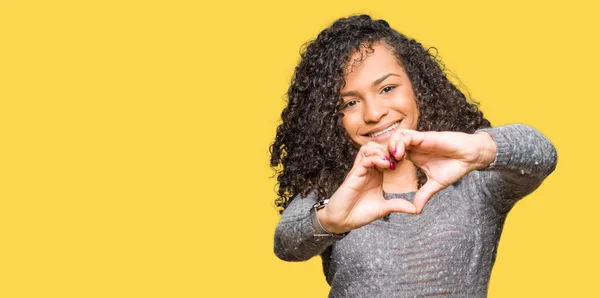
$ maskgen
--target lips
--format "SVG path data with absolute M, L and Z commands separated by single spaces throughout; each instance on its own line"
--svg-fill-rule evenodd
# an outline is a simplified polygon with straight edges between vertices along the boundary
M 366 136 L 368 136 L 372 138 L 375 138 L 386 133 L 390 132 L 394 130 L 399 126 L 400 122 L 400 121 L 397 122 L 391 125 L 386 128 L 372 133 L 366 134 Z

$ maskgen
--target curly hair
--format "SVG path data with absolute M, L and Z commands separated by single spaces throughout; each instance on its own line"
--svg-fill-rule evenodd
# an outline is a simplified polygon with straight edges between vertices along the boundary
M 470 100 L 447 78 L 443 63 L 437 58 L 437 49 L 434 54 L 414 39 L 409 38 L 393 29 L 383 20 L 373 20 L 369 15 L 358 15 L 339 19 L 319 34 L 316 39 L 307 43 L 301 53 L 301 59 L 295 70 L 287 95 L 287 105 L 281 113 L 282 123 L 277 127 L 275 140 L 270 147 L 271 157 L 270 164 L 277 177 L 278 185 L 276 205 L 281 213 L 296 195 L 306 196 L 314 190 L 320 200 L 330 197 L 341 184 L 351 168 L 358 149 L 354 147 L 341 123 L 342 113 L 338 110 L 341 102 L 340 90 L 344 87 L 345 68 L 352 54 L 366 48 L 371 50 L 375 43 L 382 42 L 389 48 L 408 75 L 413 87 L 419 113 L 417 131 L 457 131 L 471 133 L 482 127 L 490 127 L 490 122 L 484 118 L 475 101 Z M 419 188 L 428 179 L 422 171 L 417 170 Z

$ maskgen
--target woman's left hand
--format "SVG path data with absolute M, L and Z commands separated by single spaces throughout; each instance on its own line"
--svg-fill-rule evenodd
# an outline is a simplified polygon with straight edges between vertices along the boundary
M 437 132 L 433 131 L 423 132 L 405 129 L 399 129 L 394 132 L 388 144 L 388 149 L 397 161 L 404 159 L 410 160 L 416 166 L 422 169 L 427 176 L 428 180 L 416 193 L 413 202 L 419 214 L 428 200 L 437 192 L 457 181 L 470 172 L 474 170 L 486 168 L 495 158 L 496 152 L 496 144 L 490 135 L 484 131 L 476 134 L 470 134 L 459 132 Z

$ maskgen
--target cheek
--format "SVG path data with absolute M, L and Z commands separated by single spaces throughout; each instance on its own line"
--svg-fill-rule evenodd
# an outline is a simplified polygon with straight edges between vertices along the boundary
M 351 128 L 352 124 L 351 117 L 347 115 L 344 115 L 341 120 L 341 123 L 345 131 L 350 135 L 351 135 L 352 127 Z
M 349 115 L 345 115 L 341 120 L 341 125 L 342 123 L 343 128 L 349 137 L 349 140 L 356 146 L 357 146 L 357 142 L 358 140 L 356 134 L 358 130 L 358 124 L 355 118 Z
M 414 94 L 410 88 L 405 94 L 404 98 L 406 99 L 405 103 L 406 105 L 405 106 L 407 111 L 413 115 L 411 115 L 414 119 L 415 123 L 416 122 L 419 116 L 418 106 L 416 100 L 416 98 Z
M 409 129 L 416 130 L 417 130 L 419 115 L 418 109 L 416 105 L 417 104 L 415 104 L 410 107 L 411 118 L 412 118 Z

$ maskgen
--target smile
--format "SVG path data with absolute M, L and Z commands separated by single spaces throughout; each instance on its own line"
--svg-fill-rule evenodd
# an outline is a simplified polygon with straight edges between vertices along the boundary
M 374 138 L 392 131 L 398 127 L 400 123 L 400 121 L 393 124 L 387 128 L 377 132 L 369 134 L 368 136 Z

